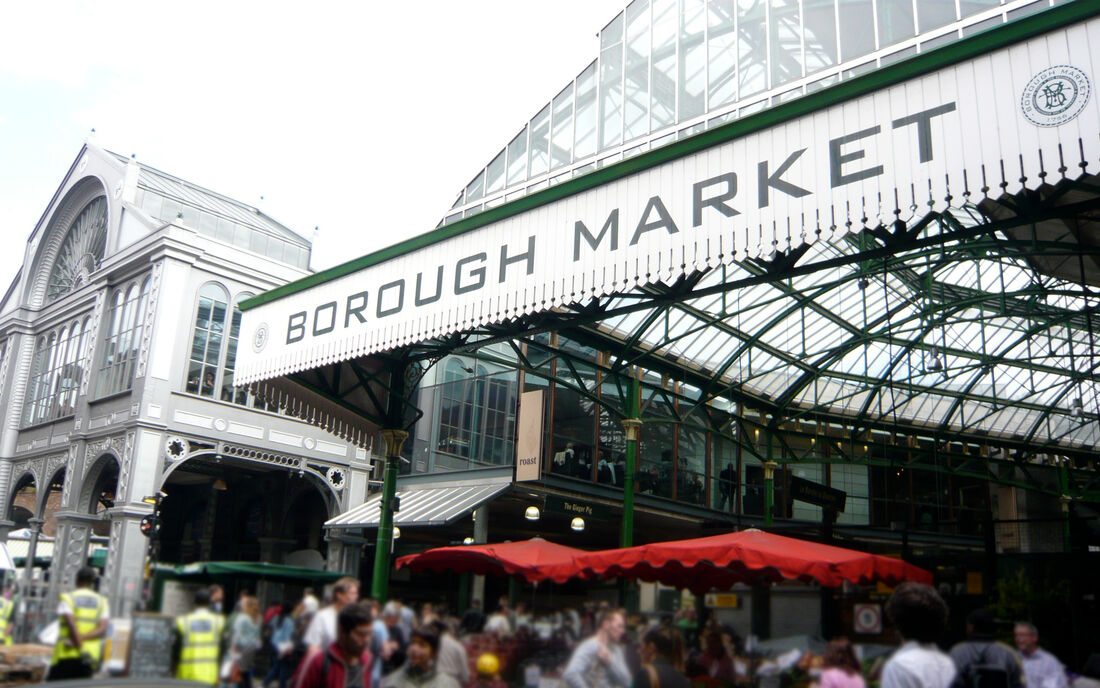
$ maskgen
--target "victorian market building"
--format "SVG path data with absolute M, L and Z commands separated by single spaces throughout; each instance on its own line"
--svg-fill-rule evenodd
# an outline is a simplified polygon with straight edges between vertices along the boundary
M 1094 582 L 1098 489 L 1095 448 L 1100 437 L 1096 368 L 1096 168 L 1100 163 L 1100 103 L 1092 92 L 1100 67 L 1098 6 L 1087 2 L 821 0 L 634 0 L 599 32 L 600 53 L 487 159 L 437 227 L 415 238 L 246 300 L 236 380 L 283 411 L 329 428 L 359 447 L 383 447 L 387 466 L 374 490 L 324 526 L 331 537 L 361 544 L 376 595 L 417 594 L 416 579 L 392 570 L 391 551 L 415 551 L 440 544 L 542 537 L 587 548 L 685 538 L 758 525 L 901 556 L 931 568 L 956 611 L 990 601 L 997 582 L 1022 570 L 1038 589 L 1064 588 L 1077 600 Z M 818 616 L 793 587 L 758 597 L 730 612 L 762 634 L 853 632 L 842 599 L 823 593 Z M 1094 618 L 1063 598 L 1058 613 Z
M 36 561 L 36 541 L 52 538 L 48 571 L 35 573 L 28 599 L 56 600 L 88 558 L 90 539 L 107 543 L 100 590 L 110 598 L 113 616 L 125 616 L 141 600 L 149 543 L 139 524 L 155 507 L 144 499 L 161 493 L 158 562 L 181 563 L 219 559 L 274 562 L 343 569 L 342 549 L 325 541 L 320 525 L 348 508 L 349 487 L 367 480 L 367 454 L 319 428 L 286 416 L 233 383 L 242 300 L 309 274 L 310 242 L 252 207 L 88 143 L 78 154 L 27 240 L 24 263 L 0 304 L 0 401 L 6 412 L 0 439 L 0 496 L 5 506 L 3 531 L 30 529 L 28 561 Z M 53 615 L 53 603 L 46 602 L 43 615 Z

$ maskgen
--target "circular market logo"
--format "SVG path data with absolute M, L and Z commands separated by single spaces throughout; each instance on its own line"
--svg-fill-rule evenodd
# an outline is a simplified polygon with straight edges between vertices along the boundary
M 266 323 L 261 323 L 255 330 L 252 343 L 253 350 L 257 353 L 261 352 L 265 347 L 268 342 L 269 336 L 268 327 Z
M 1090 96 L 1091 88 L 1090 81 L 1084 72 L 1075 67 L 1067 65 L 1057 65 L 1045 69 L 1034 76 L 1028 83 L 1023 92 L 1021 99 L 1021 108 L 1026 118 L 1036 125 L 1046 127 L 1055 127 L 1070 121 L 1077 117 L 1085 107 Z

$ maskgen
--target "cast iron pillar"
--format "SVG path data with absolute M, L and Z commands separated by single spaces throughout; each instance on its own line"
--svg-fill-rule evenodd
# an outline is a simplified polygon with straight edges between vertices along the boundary
M 377 535 L 372 583 L 372 597 L 384 604 L 388 599 L 388 588 L 391 565 L 393 541 L 393 507 L 400 454 L 408 435 L 407 431 L 396 429 L 382 429 L 381 434 L 387 450 L 384 471 L 380 522 Z
M 763 465 L 765 484 L 765 526 L 773 526 L 774 483 L 774 471 L 780 465 L 769 458 Z M 770 436 L 769 441 L 768 454 L 771 455 Z
M 637 449 L 642 423 L 641 419 L 633 418 L 624 418 L 621 422 L 626 435 L 626 447 L 623 507 L 623 516 L 620 547 L 633 547 L 635 475 L 637 470 Z
M 1059 479 L 1060 495 L 1059 500 L 1061 505 L 1062 515 L 1063 551 L 1067 553 L 1072 552 L 1071 520 L 1070 505 L 1073 501 L 1069 493 L 1069 480 L 1066 462 L 1064 458 L 1060 463 L 1059 468 Z
M 631 374 L 626 409 L 626 417 L 621 421 L 625 434 L 625 474 L 623 478 L 624 495 L 623 504 L 623 517 L 620 546 L 624 548 L 633 546 L 634 505 L 635 478 L 637 467 L 637 450 L 641 432 L 642 422 L 639 418 L 640 414 L 640 386 L 637 374 Z

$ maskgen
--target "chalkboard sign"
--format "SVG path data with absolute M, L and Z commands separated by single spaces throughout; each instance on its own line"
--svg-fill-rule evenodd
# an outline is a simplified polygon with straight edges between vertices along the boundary
M 175 619 L 167 615 L 140 612 L 133 615 L 129 642 L 128 665 L 128 675 L 132 677 L 151 678 L 172 677 L 173 646 L 175 641 Z

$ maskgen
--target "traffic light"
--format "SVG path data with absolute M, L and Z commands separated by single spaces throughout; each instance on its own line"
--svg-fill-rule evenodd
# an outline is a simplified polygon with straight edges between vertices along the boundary
M 142 519 L 139 526 L 141 533 L 147 537 L 153 538 L 159 535 L 161 527 L 160 509 L 162 501 L 167 495 L 162 491 L 158 491 L 156 495 L 145 497 L 141 500 L 145 503 L 153 505 L 153 513 L 146 516 Z
M 147 537 L 154 537 L 158 535 L 161 527 L 160 517 L 154 514 L 143 517 L 140 523 L 140 531 Z

